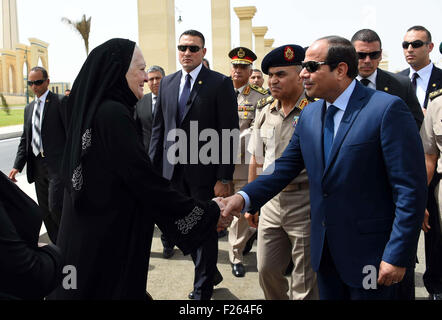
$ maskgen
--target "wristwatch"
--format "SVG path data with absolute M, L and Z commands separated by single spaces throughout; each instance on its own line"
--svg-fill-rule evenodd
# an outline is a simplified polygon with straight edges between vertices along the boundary
M 221 182 L 223 184 L 229 184 L 231 181 L 232 180 L 222 179 Z

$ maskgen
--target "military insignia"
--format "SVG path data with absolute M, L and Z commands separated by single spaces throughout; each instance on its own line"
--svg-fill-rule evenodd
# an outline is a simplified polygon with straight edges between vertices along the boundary
M 240 58 L 244 58 L 246 54 L 244 50 L 241 48 L 240 48 L 237 53 L 237 56 Z
M 295 56 L 294 51 L 290 46 L 286 46 L 288 47 L 285 47 L 284 52 L 284 57 L 286 61 L 291 61 L 293 60 Z
M 432 86 L 435 87 L 436 87 L 436 83 L 433 83 Z
M 274 101 L 274 98 L 271 96 L 264 98 L 259 100 L 256 106 L 257 109 L 261 109 L 262 108 L 268 104 Z
M 268 94 L 268 90 L 265 89 L 261 87 L 251 84 L 248 86 L 250 87 L 254 90 L 264 95 L 267 94 Z
M 247 101 L 247 99 L 242 103 L 245 105 L 250 105 L 250 102 Z
M 248 86 L 243 90 L 242 94 L 244 95 L 248 95 L 250 92 L 250 86 Z
M 389 91 L 389 89 L 390 88 L 386 87 L 385 86 L 384 91 L 388 92 L 386 91 Z
M 297 125 L 299 120 L 299 116 L 294 116 L 292 126 L 293 124 L 293 126 L 295 129 Z
M 442 95 L 442 89 L 440 89 L 435 91 L 434 91 L 429 94 L 429 99 L 432 100 L 437 97 L 441 95 Z
M 304 99 L 302 99 L 298 106 L 299 109 L 302 110 L 303 110 L 303 108 L 307 105 L 308 105 L 309 102 L 308 101 L 305 97 Z

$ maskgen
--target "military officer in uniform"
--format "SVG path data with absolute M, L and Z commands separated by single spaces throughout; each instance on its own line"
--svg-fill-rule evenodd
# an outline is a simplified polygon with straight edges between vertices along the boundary
M 422 228 L 427 235 L 430 231 L 434 235 L 433 238 L 441 244 L 442 238 L 442 222 L 441 218 L 442 206 L 442 192 L 440 176 L 442 173 L 442 159 L 441 155 L 442 149 L 442 88 L 429 94 L 429 101 L 423 124 L 420 132 L 424 148 L 428 180 L 429 183 L 433 177 L 435 170 L 438 174 L 437 181 L 439 181 L 434 190 L 434 194 L 437 202 L 437 208 L 433 208 L 433 212 L 438 212 L 434 215 L 430 215 L 426 209 L 426 211 Z M 429 248 L 432 248 L 432 252 L 429 253 L 426 246 L 426 262 L 434 267 L 431 274 L 432 284 L 430 290 L 430 299 L 435 300 L 442 300 L 442 278 L 441 274 L 442 266 L 442 252 L 440 246 L 434 245 Z
M 260 285 L 267 300 L 286 300 L 315 299 L 319 298 L 316 275 L 312 268 L 310 260 L 310 205 L 309 186 L 307 174 L 305 168 L 288 186 L 261 208 L 258 227 L 257 261 Z M 303 82 L 299 75 L 302 69 L 301 64 L 305 56 L 304 49 L 298 45 L 288 44 L 275 49 L 265 56 L 262 62 L 262 71 L 269 76 L 268 83 L 272 96 L 259 101 L 258 107 L 264 107 L 255 122 L 251 140 L 248 149 L 252 156 L 249 168 L 249 181 L 256 179 L 258 167 L 266 168 L 282 155 L 292 136 L 303 108 L 308 108 L 309 101 L 304 92 Z M 293 262 L 294 267 L 291 273 L 291 285 L 283 275 L 291 258 Z
M 259 112 L 257 105 L 258 101 L 269 96 L 268 91 L 262 88 L 249 83 L 249 78 L 252 73 L 252 63 L 257 57 L 250 49 L 243 47 L 237 47 L 230 51 L 229 56 L 231 59 L 231 76 L 234 88 L 237 95 L 239 124 L 241 134 L 240 143 L 241 149 L 238 154 L 238 163 L 235 167 L 233 182 L 235 192 L 239 191 L 247 182 L 248 176 L 248 164 L 250 157 L 246 153 L 246 142 L 249 141 L 251 128 L 252 123 Z M 243 216 L 239 219 L 235 217 L 229 229 L 228 239 L 230 244 L 229 257 L 232 267 L 232 272 L 235 277 L 243 277 L 245 274 L 245 269 L 243 263 L 243 251 L 247 244 L 249 244 L 247 250 L 250 251 L 250 245 L 256 232 L 255 228 L 249 226 L 247 221 Z

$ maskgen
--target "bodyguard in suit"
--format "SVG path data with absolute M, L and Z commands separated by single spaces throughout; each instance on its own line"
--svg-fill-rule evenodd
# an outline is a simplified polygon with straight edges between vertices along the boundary
M 411 80 L 416 91 L 416 94 L 425 113 L 427 107 L 430 94 L 442 88 L 442 70 L 433 65 L 430 59 L 429 55 L 434 47 L 432 40 L 431 34 L 424 26 L 413 26 L 407 30 L 402 45 L 405 58 L 410 67 L 402 71 L 401 74 L 408 76 Z M 431 299 L 442 295 L 442 270 L 439 265 L 438 261 L 441 261 L 442 245 L 442 232 L 436 228 L 434 228 L 425 233 L 425 257 L 426 269 L 423 278 L 425 287 L 429 293 Z M 434 195 L 436 186 L 439 185 L 440 175 L 435 174 L 428 187 L 428 193 L 427 208 L 431 220 L 435 220 L 439 215 L 436 199 Z
M 375 31 L 368 29 L 363 29 L 356 32 L 352 37 L 351 41 L 356 50 L 358 57 L 358 76 L 355 78 L 363 84 L 373 89 L 380 90 L 399 97 L 407 104 L 417 124 L 420 129 L 424 116 L 421 107 L 411 84 L 407 77 L 398 75 L 378 68 L 379 64 L 382 59 L 382 46 L 381 41 L 378 35 Z
M 396 297 L 396 284 L 401 281 L 407 268 L 412 267 L 415 261 L 417 244 L 425 208 L 426 196 L 426 175 L 423 148 L 415 122 L 404 102 L 397 97 L 365 87 L 356 80 L 358 62 L 356 52 L 350 41 L 334 35 L 316 40 L 307 50 L 301 73 L 308 96 L 321 99 L 303 109 L 291 141 L 281 157 L 276 160 L 271 171 L 266 170 L 259 178 L 225 201 L 224 215 L 245 211 L 255 211 L 283 189 L 305 167 L 309 176 L 311 207 L 311 252 L 312 268 L 317 271 L 320 299 L 392 299 Z
M 351 41 L 356 50 L 358 57 L 358 76 L 355 78 L 363 84 L 373 89 L 379 90 L 400 97 L 408 106 L 416 122 L 418 128 L 420 128 L 424 117 L 422 110 L 411 83 L 407 77 L 395 74 L 379 69 L 378 66 L 382 58 L 382 49 L 381 41 L 378 35 L 375 31 L 368 29 L 363 29 L 356 32 L 352 37 Z M 398 298 L 402 300 L 415 300 L 414 268 L 408 268 L 403 280 L 398 285 Z
M 189 30 L 180 35 L 178 49 L 182 70 L 162 78 L 155 111 L 149 155 L 154 166 L 160 170 L 163 176 L 171 181 L 173 186 L 188 195 L 203 200 L 211 199 L 216 196 L 227 196 L 231 194 L 231 184 L 234 168 L 234 145 L 228 141 L 223 144 L 222 131 L 239 133 L 237 107 L 237 103 L 231 79 L 221 74 L 203 67 L 202 63 L 206 50 L 204 46 L 204 36 L 196 30 Z M 218 251 L 218 234 L 214 231 L 212 237 L 201 247 L 191 254 L 195 267 L 194 289 L 188 297 L 192 299 L 211 299 L 214 285 L 222 281 L 222 277 L 216 267 Z M 210 160 L 201 158 L 207 153 L 207 137 L 208 133 L 215 133 L 219 139 L 209 137 L 211 145 L 218 146 L 218 150 L 212 150 Z
M 404 37 L 402 45 L 405 58 L 410 67 L 400 72 L 400 74 L 409 77 L 415 88 L 417 97 L 420 103 L 422 108 L 426 109 L 428 102 L 428 98 L 430 93 L 439 89 L 442 88 L 442 70 L 436 67 L 431 61 L 429 55 L 434 47 L 432 40 L 431 34 L 424 26 L 413 26 L 408 29 Z
M 27 178 L 29 183 L 35 182 L 36 193 L 38 202 L 44 214 L 43 220 L 50 239 L 55 244 L 56 242 L 62 209 L 63 197 L 63 185 L 59 172 L 66 139 L 64 120 L 66 116 L 62 109 L 62 106 L 57 95 L 48 90 L 49 80 L 47 71 L 41 67 L 34 67 L 29 74 L 28 83 L 35 95 L 36 99 L 25 107 L 23 133 L 21 138 L 13 168 L 9 174 L 11 180 L 16 182 L 15 176 L 27 165 Z

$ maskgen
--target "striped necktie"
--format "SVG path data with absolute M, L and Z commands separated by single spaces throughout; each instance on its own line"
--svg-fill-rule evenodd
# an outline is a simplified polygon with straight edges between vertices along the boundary
M 38 155 L 42 149 L 41 142 L 41 100 L 37 99 L 35 106 L 35 111 L 33 124 L 32 135 L 32 145 L 33 151 L 35 156 L 39 156 Z

